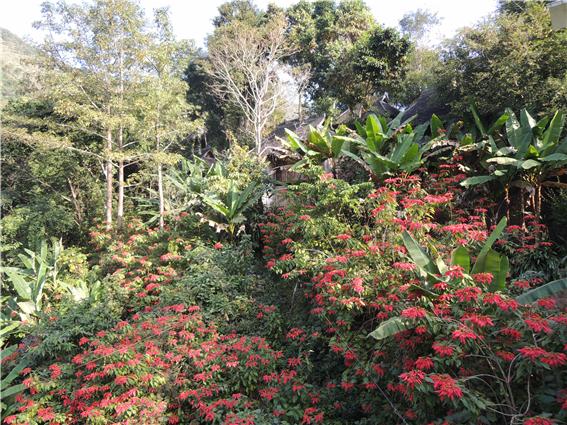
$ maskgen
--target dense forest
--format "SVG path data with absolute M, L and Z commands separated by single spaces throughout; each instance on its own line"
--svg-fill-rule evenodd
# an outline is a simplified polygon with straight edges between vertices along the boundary
M 2 424 L 436 424 L 558 425 L 567 421 L 567 28 L 558 28 L 550 14 L 567 4 L 536 0 L 499 0 L 496 12 L 435 46 L 429 36 L 443 22 L 436 13 L 421 8 L 404 16 L 396 28 L 385 27 L 362 0 L 301 0 L 286 8 L 271 3 L 264 11 L 249 0 L 232 0 L 220 6 L 204 48 L 175 37 L 168 9 L 159 7 L 150 14 L 135 0 L 91 0 L 83 2 L 45 2 L 34 28 L 44 41 L 33 46 L 2 29 L 1 170 L 1 277 L 0 336 Z

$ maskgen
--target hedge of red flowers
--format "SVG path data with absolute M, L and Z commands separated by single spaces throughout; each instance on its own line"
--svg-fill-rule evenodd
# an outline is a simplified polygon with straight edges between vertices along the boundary
M 460 423 L 552 424 L 567 419 L 567 392 L 564 386 L 567 362 L 566 313 L 554 299 L 542 299 L 536 305 L 522 306 L 514 299 L 514 295 L 540 282 L 540 278 L 509 281 L 506 290 L 494 291 L 489 288 L 493 277 L 490 273 L 468 274 L 459 266 L 451 267 L 434 282 L 428 282 L 409 258 L 401 239 L 402 231 L 408 231 L 433 253 L 449 262 L 452 250 L 460 245 L 476 253 L 487 236 L 488 204 L 482 199 L 468 209 L 456 206 L 453 200 L 463 196 L 455 186 L 462 176 L 455 175 L 454 167 L 449 166 L 424 180 L 414 176 L 387 180 L 385 185 L 377 189 L 364 185 L 352 185 L 326 177 L 313 184 L 300 184 L 288 192 L 289 205 L 272 213 L 262 229 L 267 267 L 282 276 L 282 285 L 302 286 L 313 322 L 319 323 L 328 343 L 328 352 L 343 359 L 343 367 L 334 366 L 339 373 L 329 376 L 324 386 L 334 389 L 327 402 L 335 401 L 327 416 L 346 421 L 354 416 L 362 423 Z M 520 235 L 521 229 L 512 227 L 497 243 L 513 255 L 532 248 L 524 246 L 542 234 Z M 367 338 L 381 323 L 396 327 L 392 333 L 387 327 Z
M 372 183 L 350 184 L 329 175 L 288 188 L 287 206 L 270 212 L 260 226 L 267 281 L 256 294 L 257 301 L 246 317 L 231 318 L 230 326 L 211 321 L 202 307 L 184 299 L 184 281 L 199 270 L 203 259 L 238 261 L 241 252 L 233 242 L 205 238 L 177 230 L 159 234 L 142 226 L 130 228 L 122 240 L 100 231 L 93 234 L 102 270 L 111 277 L 104 283 L 120 285 L 124 306 L 123 317 L 109 328 L 79 339 L 74 353 L 22 372 L 26 391 L 17 396 L 17 411 L 3 419 L 8 424 L 136 423 L 205 424 L 504 424 L 551 425 L 567 420 L 567 391 L 564 386 L 567 361 L 567 313 L 555 298 L 540 299 L 535 305 L 521 305 L 514 297 L 542 281 L 540 277 L 523 277 L 514 266 L 535 250 L 550 249 L 543 226 L 533 217 L 528 217 L 529 231 L 511 225 L 494 246 L 511 257 L 512 273 L 504 290 L 493 290 L 493 273 L 473 273 L 448 261 L 455 247 L 462 246 L 475 255 L 490 234 L 492 204 L 481 198 L 469 203 L 457 184 L 463 177 L 456 166 L 446 163 L 437 173 L 389 179 L 377 189 Z M 434 279 L 421 273 L 401 240 L 407 230 L 431 256 L 450 265 Z

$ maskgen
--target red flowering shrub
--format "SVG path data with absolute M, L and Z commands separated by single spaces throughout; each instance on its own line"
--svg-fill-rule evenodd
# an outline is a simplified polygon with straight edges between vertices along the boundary
M 455 247 L 462 246 L 475 255 L 488 237 L 489 202 L 479 198 L 466 209 L 454 203 L 463 197 L 457 165 L 447 164 L 427 177 L 391 178 L 377 189 L 370 183 L 351 185 L 326 175 L 314 183 L 302 183 L 288 189 L 288 206 L 269 212 L 260 227 L 268 279 L 254 266 L 250 242 L 244 239 L 239 245 L 172 231 L 160 233 L 139 226 L 128 230 L 124 239 L 97 232 L 93 237 L 107 284 L 119 286 L 122 306 L 96 332 L 74 332 L 71 347 L 54 355 L 51 362 L 36 364 L 21 377 L 28 390 L 17 396 L 16 411 L 4 419 L 5 423 L 96 423 L 323 424 L 552 424 L 567 420 L 567 392 L 564 388 L 567 360 L 566 313 L 555 299 L 547 298 L 525 307 L 513 298 L 543 280 L 519 275 L 513 268 L 505 290 L 494 291 L 492 272 L 473 273 L 467 264 L 450 262 Z M 423 266 L 415 263 L 401 238 L 406 230 L 438 260 L 437 273 L 423 273 Z M 522 229 L 510 228 L 494 246 L 510 255 L 520 254 L 530 240 Z M 542 228 L 537 243 L 545 248 L 545 233 Z
M 236 334 L 222 335 L 202 321 L 198 306 L 174 305 L 155 309 L 146 308 L 144 313 L 134 315 L 131 320 L 119 322 L 114 329 L 100 333 L 94 338 L 82 341 L 83 351 L 66 363 L 54 363 L 45 370 L 35 370 L 25 382 L 28 392 L 18 397 L 19 413 L 4 420 L 8 423 L 40 423 L 54 421 L 58 423 L 134 423 L 134 418 L 143 419 L 143 423 L 187 423 L 195 419 L 203 422 L 233 424 L 254 423 L 254 411 L 261 407 L 268 410 L 305 403 L 315 424 L 321 412 L 310 406 L 309 390 L 297 379 L 297 369 L 302 363 L 301 357 L 284 359 L 282 352 L 274 351 L 263 338 L 240 336 Z M 288 414 L 285 409 L 277 414 L 286 418 Z
M 310 324 L 313 329 L 318 326 L 328 345 L 319 345 L 312 356 L 328 363 L 317 363 L 319 370 L 335 370 L 322 379 L 321 397 L 328 407 L 325 416 L 346 424 L 359 419 L 363 423 L 480 423 L 509 423 L 511 417 L 530 421 L 529 417 L 544 413 L 563 419 L 567 416 L 559 397 L 566 373 L 566 313 L 558 310 L 551 299 L 529 306 L 520 306 L 511 295 L 519 292 L 512 282 L 502 292 L 491 292 L 492 273 L 470 274 L 462 267 L 449 268 L 443 275 L 423 277 L 409 258 L 401 239 L 402 231 L 407 230 L 425 246 L 448 262 L 452 251 L 459 244 L 476 253 L 488 234 L 486 223 L 487 204 L 482 200 L 470 210 L 459 209 L 452 204 L 461 177 L 453 177 L 451 170 L 428 177 L 427 186 L 434 194 L 423 191 L 419 177 L 389 179 L 386 186 L 372 191 L 365 185 L 351 186 L 341 181 L 326 179 L 313 184 L 304 183 L 289 189 L 290 206 L 268 215 L 269 220 L 262 227 L 266 265 L 294 287 L 301 287 L 312 317 Z M 361 338 L 373 331 L 374 338 Z M 508 232 L 502 240 L 511 240 Z M 309 221 L 299 218 L 308 215 Z

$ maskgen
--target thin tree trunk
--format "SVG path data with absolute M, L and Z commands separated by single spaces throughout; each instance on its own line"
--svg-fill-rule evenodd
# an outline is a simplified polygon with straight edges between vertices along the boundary
M 73 205 L 75 210 L 76 221 L 79 226 L 81 226 L 83 221 L 82 209 L 80 204 L 79 197 L 78 193 L 75 187 L 74 187 L 70 178 L 68 178 L 67 181 L 70 189 L 72 200 Z
M 117 216 L 117 224 L 120 229 L 123 225 L 124 221 L 124 188 L 125 184 L 124 179 L 124 171 L 125 165 L 123 159 L 118 160 L 118 193 Z M 118 147 L 120 151 L 122 151 L 123 145 L 123 128 L 121 123 L 119 130 L 118 139 Z
M 262 151 L 262 140 L 263 126 L 261 123 L 260 117 L 259 119 L 257 114 L 255 119 L 254 126 L 254 133 L 256 146 L 257 154 L 260 155 Z
M 112 160 L 110 156 L 112 149 L 112 134 L 111 129 L 107 129 L 107 151 L 108 158 L 106 161 L 106 172 L 105 170 L 106 178 L 106 189 L 105 212 L 105 216 L 106 230 L 112 230 L 113 212 L 113 173 Z
M 159 206 L 159 226 L 160 230 L 164 230 L 164 221 L 165 209 L 164 200 L 163 179 L 163 175 L 162 164 L 158 164 L 157 168 L 158 178 L 158 184 Z
M 117 217 L 117 223 L 118 227 L 122 227 L 124 222 L 124 185 L 125 187 L 124 178 L 124 161 L 120 160 L 118 164 L 118 194 Z
M 118 194 L 117 217 L 117 223 L 119 228 L 123 227 L 124 217 L 124 160 L 120 158 L 118 165 Z M 120 153 L 122 153 L 123 145 L 123 135 L 124 131 L 122 118 L 124 107 L 124 52 L 121 47 L 120 56 L 120 122 L 118 138 L 118 146 Z
M 303 88 L 300 88 L 299 92 L 298 105 L 298 119 L 300 124 L 304 123 L 303 122 L 303 110 L 302 106 L 303 92 Z

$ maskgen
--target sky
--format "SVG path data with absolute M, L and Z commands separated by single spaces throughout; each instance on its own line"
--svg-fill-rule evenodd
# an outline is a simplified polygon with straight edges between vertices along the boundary
M 371 8 L 378 22 L 387 26 L 396 27 L 403 15 L 419 8 L 437 12 L 442 21 L 441 25 L 432 33 L 431 38 L 433 43 L 452 36 L 458 28 L 472 25 L 495 10 L 496 6 L 496 0 L 366 0 L 366 4 Z M 203 46 L 207 34 L 213 31 L 212 20 L 216 14 L 218 6 L 226 0 L 139 0 L 150 15 L 154 8 L 169 6 L 174 30 L 179 39 L 193 39 L 198 46 Z M 32 23 L 41 17 L 40 6 L 44 0 L 0 0 L 0 27 L 5 28 L 25 39 L 39 41 L 39 35 L 32 27 Z M 256 0 L 255 3 L 261 8 L 265 8 L 268 3 L 272 2 L 285 7 L 294 3 L 298 0 Z

